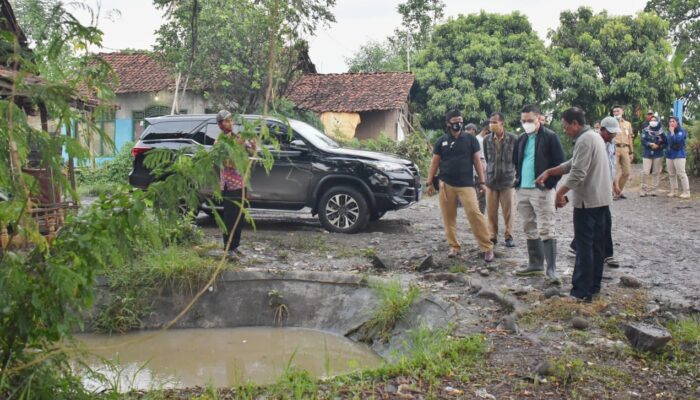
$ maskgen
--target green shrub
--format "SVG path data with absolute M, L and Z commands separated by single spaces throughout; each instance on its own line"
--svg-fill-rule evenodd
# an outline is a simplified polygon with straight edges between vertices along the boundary
M 131 154 L 131 149 L 135 143 L 132 142 L 126 142 L 113 159 L 106 161 L 92 170 L 88 168 L 81 168 L 77 169 L 77 179 L 79 186 L 96 187 L 102 188 L 102 192 L 107 188 L 120 184 L 127 184 L 128 179 L 128 175 L 132 167 L 133 161 Z M 99 191 L 93 194 L 99 195 Z
M 688 133 L 688 139 L 686 145 L 686 169 L 689 174 L 697 176 L 700 176 L 700 123 L 686 124 L 685 128 Z

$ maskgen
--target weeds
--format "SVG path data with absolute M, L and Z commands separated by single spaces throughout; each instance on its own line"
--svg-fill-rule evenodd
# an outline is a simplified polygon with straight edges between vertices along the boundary
M 109 285 L 110 298 L 106 303 L 98 307 L 98 311 L 93 321 L 97 329 L 106 332 L 125 332 L 139 326 L 142 318 L 148 315 L 150 305 L 148 301 L 152 294 L 165 289 L 178 293 L 191 294 L 199 290 L 211 275 L 214 268 L 209 260 L 200 256 L 189 247 L 181 246 L 172 246 L 167 248 L 149 250 L 145 252 L 138 258 L 128 261 L 121 265 L 109 267 L 105 272 Z
M 384 341 L 388 340 L 397 322 L 405 316 L 410 307 L 420 294 L 418 287 L 411 285 L 406 291 L 398 280 L 383 284 L 373 285 L 379 298 L 379 305 L 375 312 L 374 316 L 361 327 L 360 332 L 361 341 L 372 342 L 374 338 L 378 338 Z

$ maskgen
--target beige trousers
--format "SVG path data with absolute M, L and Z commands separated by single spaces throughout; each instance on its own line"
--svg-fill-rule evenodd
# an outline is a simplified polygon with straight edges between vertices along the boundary
M 660 181 L 660 177 L 663 167 L 663 158 L 659 157 L 660 158 L 643 158 L 643 169 L 640 194 L 649 194 L 656 191 L 658 189 Z
M 518 189 L 516 193 L 518 198 L 517 205 L 518 212 L 523 220 L 523 228 L 528 240 L 537 240 L 535 239 L 547 240 L 555 238 L 555 189 L 544 190 L 536 189 Z
M 469 225 L 474 236 L 482 251 L 489 251 L 493 249 L 493 245 L 490 240 L 490 234 L 485 216 L 480 212 L 476 192 L 472 186 L 466 187 L 456 187 L 444 184 L 440 188 L 439 200 L 446 237 L 450 247 L 459 250 L 461 246 L 457 238 L 457 199 L 459 199 L 464 208 Z
M 689 180 L 685 169 L 686 159 L 684 158 L 678 158 L 674 159 L 666 159 L 667 166 L 667 170 L 669 174 L 671 192 L 678 192 L 678 179 L 680 179 L 681 185 L 682 193 L 689 193 Z
M 503 190 L 493 190 L 489 189 L 486 194 L 486 204 L 487 214 L 491 236 L 492 239 L 497 239 L 498 233 L 498 210 L 500 206 L 503 216 L 505 226 L 504 239 L 512 239 L 513 235 L 513 225 L 512 206 L 514 193 L 514 189 L 510 188 Z
M 616 174 L 616 178 L 618 182 L 620 190 L 622 191 L 631 174 L 631 164 L 628 147 L 616 147 L 616 165 L 617 169 Z

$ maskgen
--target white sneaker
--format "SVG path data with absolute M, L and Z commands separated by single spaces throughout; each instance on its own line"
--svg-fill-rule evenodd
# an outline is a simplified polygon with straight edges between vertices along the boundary
M 668 193 L 667 196 L 668 197 L 670 198 L 678 196 L 677 195 L 677 193 L 672 191 Z
M 685 192 L 681 194 L 680 195 L 679 197 L 683 199 L 689 199 L 691 197 L 689 192 Z

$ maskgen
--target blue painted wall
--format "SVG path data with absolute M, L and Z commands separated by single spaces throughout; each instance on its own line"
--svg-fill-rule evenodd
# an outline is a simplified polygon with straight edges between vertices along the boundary
M 130 118 L 123 119 L 116 119 L 115 124 L 115 153 L 118 153 L 124 145 L 124 144 L 133 140 L 133 120 Z

